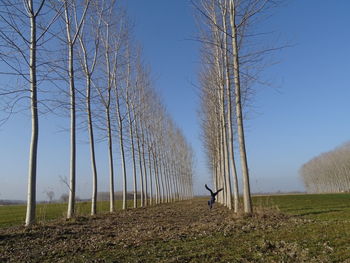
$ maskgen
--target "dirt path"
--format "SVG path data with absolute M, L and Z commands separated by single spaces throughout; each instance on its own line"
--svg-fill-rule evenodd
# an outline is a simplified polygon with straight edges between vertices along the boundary
M 16 261 L 41 261 L 54 258 L 59 259 L 60 257 L 67 258 L 70 254 L 81 253 L 92 253 L 97 252 L 107 247 L 120 246 L 126 247 L 131 246 L 136 246 L 151 240 L 170 240 L 182 238 L 192 235 L 196 235 L 202 232 L 206 233 L 217 229 L 224 221 L 232 216 L 230 212 L 222 207 L 217 206 L 209 212 L 205 199 L 192 201 L 179 202 L 172 204 L 163 204 L 158 206 L 146 208 L 132 209 L 125 211 L 119 211 L 114 214 L 105 214 L 94 217 L 80 217 L 72 221 L 56 221 L 42 225 L 36 226 L 29 230 L 24 229 L 24 227 L 14 227 L 6 229 L 0 229 L 0 262 L 11 260 Z
M 265 232 L 273 231 L 288 224 L 296 224 L 287 217 L 281 214 L 257 215 L 251 218 L 236 217 L 230 210 L 216 204 L 212 210 L 208 210 L 205 198 L 187 201 L 160 205 L 146 208 L 132 209 L 125 211 L 119 211 L 113 214 L 105 214 L 94 217 L 80 217 L 70 221 L 56 221 L 28 229 L 21 227 L 14 227 L 0 230 L 0 262 L 99 262 L 219 262 L 221 256 L 220 251 L 222 247 L 221 242 L 227 242 L 231 246 L 237 237 L 247 238 L 249 232 L 255 235 Z M 203 258 L 196 260 L 197 255 Z M 250 261 L 233 261 L 237 262 L 252 262 Z

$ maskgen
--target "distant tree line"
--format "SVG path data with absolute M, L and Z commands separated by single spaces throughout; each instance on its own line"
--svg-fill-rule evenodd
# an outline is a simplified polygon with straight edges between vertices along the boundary
M 300 170 L 300 174 L 304 182 L 305 187 L 307 192 L 314 193 L 346 192 L 350 192 L 350 142 L 347 142 L 331 151 L 323 153 L 313 158 L 302 166 Z
M 106 155 L 109 159 L 110 203 L 110 212 L 115 211 L 114 182 L 115 176 L 122 176 L 123 209 L 127 209 L 127 174 L 131 174 L 133 189 L 134 208 L 139 204 L 144 206 L 185 199 L 192 197 L 193 153 L 182 133 L 167 112 L 160 97 L 152 86 L 152 81 L 149 67 L 143 61 L 142 50 L 133 38 L 128 17 L 117 1 L 111 0 L 13 0 L 5 0 L 0 2 L 0 53 L 1 73 L 9 80 L 1 85 L 0 92 L 3 111 L 11 115 L 19 109 L 30 109 L 32 123 L 29 159 L 27 211 L 25 225 L 29 226 L 35 222 L 36 206 L 37 164 L 41 162 L 37 158 L 40 124 L 40 113 L 57 114 L 69 117 L 70 123 L 70 172 L 67 184 L 69 189 L 67 218 L 73 217 L 75 212 L 77 135 L 88 135 L 90 148 L 92 179 L 91 215 L 97 214 L 97 180 L 100 176 L 96 159 L 95 144 L 102 139 L 107 142 Z M 120 158 L 121 175 L 116 175 L 115 155 L 118 151 Z

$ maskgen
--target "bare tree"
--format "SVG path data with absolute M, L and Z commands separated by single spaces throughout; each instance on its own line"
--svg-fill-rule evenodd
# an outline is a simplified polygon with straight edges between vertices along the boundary
M 67 194 L 62 194 L 60 198 L 60 200 L 64 203 L 68 202 L 69 198 L 69 195 Z
M 134 133 L 134 116 L 132 110 L 132 106 L 130 105 L 134 104 L 135 96 L 136 95 L 134 90 L 132 90 L 133 86 L 132 81 L 131 62 L 131 59 L 130 48 L 128 44 L 127 51 L 127 68 L 126 95 L 126 103 L 128 119 L 129 133 L 130 140 L 131 142 L 132 164 L 133 172 L 133 190 L 134 208 L 137 208 L 137 181 L 136 160 L 135 150 Z
M 234 138 L 233 131 L 232 114 L 231 97 L 231 88 L 232 90 L 231 79 L 229 58 L 228 49 L 228 32 L 226 22 L 227 24 L 227 11 L 228 7 L 226 1 L 222 1 L 220 7 L 221 7 L 222 21 L 222 28 L 224 33 L 223 50 L 222 54 L 223 56 L 223 62 L 225 65 L 225 74 L 227 105 L 227 117 L 228 137 L 227 141 L 228 143 L 227 148 L 228 146 L 228 157 L 230 164 L 231 171 L 230 171 L 233 178 L 233 184 L 234 206 L 234 210 L 237 214 L 239 206 L 238 185 L 238 181 L 235 161 L 233 145 L 234 145 L 233 138 Z
M 52 202 L 54 198 L 55 194 L 53 190 L 48 190 L 44 192 L 46 195 L 48 199 L 49 203 L 53 203 Z
M 37 166 L 37 157 L 39 128 L 38 105 L 39 101 L 38 96 L 38 47 L 42 47 L 47 41 L 44 37 L 47 32 L 55 22 L 57 17 L 57 13 L 50 10 L 49 11 L 45 0 L 36 1 L 36 4 L 33 0 L 11 1 L 5 0 L 1 2 L 0 21 L 1 21 L 0 38 L 3 43 L 3 49 L 0 55 L 1 60 L 10 71 L 3 73 L 18 77 L 22 77 L 28 84 L 28 89 L 14 90 L 1 93 L 0 95 L 19 94 L 25 91 L 29 92 L 32 124 L 32 129 L 29 156 L 28 183 L 27 208 L 25 223 L 26 226 L 30 226 L 35 222 L 36 206 L 36 188 Z M 37 20 L 43 20 L 41 15 L 44 11 L 48 15 L 45 17 L 52 17 L 45 22 Z M 23 66 L 28 66 L 28 73 L 24 73 Z M 45 61 L 40 64 L 45 66 Z M 16 98 L 15 104 L 20 99 Z
M 147 92 L 150 90 L 150 86 L 149 73 L 141 62 L 140 60 L 137 63 L 137 106 L 133 104 L 133 110 L 136 115 L 136 131 L 138 146 L 138 152 L 140 167 L 140 172 L 143 171 L 143 178 L 141 178 L 141 189 L 143 189 L 143 203 L 141 200 L 141 205 L 148 206 L 148 176 L 149 172 L 147 170 L 146 153 L 147 145 L 146 147 L 145 132 L 146 134 L 145 122 L 147 114 L 149 96 L 152 96 L 152 92 Z M 140 59 L 140 54 L 139 54 L 137 59 Z
M 70 147 L 71 145 L 70 154 L 70 186 L 68 207 L 67 214 L 68 219 L 74 217 L 75 205 L 76 174 L 76 98 L 75 75 L 74 60 L 75 62 L 74 51 L 75 45 L 78 39 L 78 37 L 81 33 L 81 29 L 85 20 L 86 14 L 91 2 L 91 0 L 82 1 L 78 3 L 78 0 L 63 0 L 64 8 L 64 14 L 62 17 L 66 30 L 66 43 L 68 51 L 67 69 L 69 81 L 70 103 Z M 78 18 L 78 14 L 80 14 L 80 18 Z M 77 10 L 81 8 L 80 12 Z
M 142 145 L 141 135 L 142 131 L 140 129 L 140 120 L 142 117 L 142 111 L 143 113 L 142 107 L 141 100 L 145 84 L 147 86 L 145 71 L 141 61 L 140 54 L 139 50 L 136 60 L 135 69 L 136 73 L 135 86 L 135 98 L 131 102 L 131 109 L 133 113 L 134 117 L 135 125 L 134 123 L 136 140 L 139 169 L 140 176 L 139 179 L 141 187 L 140 190 L 141 203 L 141 207 L 146 205 L 145 201 L 147 200 L 145 188 L 145 180 L 147 176 L 147 172 L 145 168 L 144 169 L 145 165 L 143 157 L 143 153 L 141 150 L 141 143 Z
M 103 18 L 104 27 L 102 39 L 103 43 L 105 63 L 106 69 L 105 73 L 106 77 L 106 95 L 101 89 L 101 87 L 97 86 L 97 89 L 100 95 L 101 100 L 105 108 L 108 145 L 109 167 L 110 191 L 110 212 L 115 212 L 114 191 L 114 176 L 113 153 L 113 142 L 111 122 L 111 96 L 113 75 L 112 70 L 111 52 L 110 33 L 110 28 L 112 24 L 112 17 L 113 13 L 114 1 L 111 1 L 110 8 L 107 13 Z
M 127 180 L 126 161 L 125 153 L 124 136 L 124 119 L 125 119 L 124 115 L 122 111 L 122 107 L 121 102 L 122 104 L 121 91 L 119 86 L 118 88 L 118 82 L 116 74 L 114 77 L 114 86 L 116 105 L 116 114 L 118 125 L 118 129 L 119 145 L 121 157 L 122 166 L 123 180 L 123 204 L 122 206 L 123 210 L 127 209 Z
M 80 45 L 80 60 L 86 81 L 86 105 L 88 129 L 89 133 L 90 150 L 93 182 L 92 183 L 93 186 L 91 208 L 91 215 L 95 215 L 97 211 L 97 172 L 95 152 L 95 144 L 91 102 L 92 98 L 92 90 L 93 80 L 92 80 L 98 59 L 100 40 L 101 23 L 103 14 L 104 2 L 103 0 L 100 7 L 96 1 L 94 8 L 90 8 L 87 18 L 83 20 L 81 34 L 77 34 Z M 78 10 L 74 9 L 74 15 L 76 19 Z M 86 20 L 90 20 L 88 25 Z

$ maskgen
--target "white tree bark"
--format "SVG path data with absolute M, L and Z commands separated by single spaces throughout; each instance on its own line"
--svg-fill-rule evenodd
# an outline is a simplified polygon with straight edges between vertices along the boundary
M 235 0 L 230 0 L 230 20 L 232 36 L 233 67 L 234 75 L 235 92 L 236 114 L 237 125 L 240 156 L 243 181 L 243 190 L 244 212 L 247 213 L 252 213 L 252 205 L 250 189 L 249 174 L 245 142 L 243 117 L 241 99 L 241 89 L 239 65 L 239 57 L 237 35 L 237 29 L 235 21 Z
M 138 122 L 136 122 L 135 129 L 136 134 L 137 150 L 138 155 L 139 167 L 140 175 L 139 180 L 141 187 L 140 192 L 140 196 L 141 200 L 140 206 L 143 207 L 145 206 L 144 200 L 145 196 L 144 191 L 144 178 L 142 161 L 141 146 L 140 147 L 141 142 L 140 141 L 140 137 L 138 129 Z
M 89 142 L 90 140 L 90 152 L 91 164 L 93 181 L 92 182 L 92 189 L 93 187 L 92 193 L 91 214 L 91 215 L 95 215 L 97 212 L 97 170 L 95 152 L 95 145 L 94 134 L 92 117 L 91 104 L 91 77 L 87 75 L 86 92 L 87 94 L 86 99 L 88 118 Z
M 91 99 L 92 85 L 92 76 L 94 72 L 96 66 L 99 48 L 100 26 L 102 18 L 103 12 L 99 14 L 96 12 L 90 16 L 96 15 L 98 17 L 96 29 L 94 34 L 92 38 L 93 38 L 95 44 L 93 48 L 93 57 L 90 59 L 87 49 L 87 42 L 85 38 L 84 39 L 80 33 L 78 37 L 80 45 L 81 57 L 81 63 L 85 77 L 86 81 L 86 108 L 87 118 L 89 137 L 90 150 L 90 154 L 92 173 L 92 187 L 91 210 L 91 215 L 95 215 L 97 212 L 97 170 L 95 148 L 94 129 L 92 117 Z M 89 26 L 88 30 L 93 30 L 93 28 Z
M 70 88 L 69 86 L 70 94 L 70 152 L 70 167 L 69 196 L 67 216 L 68 219 L 74 217 L 75 208 L 76 174 L 76 111 L 75 92 L 74 73 L 74 69 L 73 62 L 74 58 L 73 45 L 69 39 L 68 42 L 69 43 L 68 64 L 69 82 Z M 70 30 L 67 25 L 67 31 Z M 70 35 L 70 33 L 67 33 L 67 36 Z
M 123 198 L 122 209 L 125 210 L 127 209 L 127 179 L 125 155 L 124 140 L 124 136 L 123 134 L 124 130 L 123 123 L 123 119 L 121 111 L 120 98 L 118 88 L 116 84 L 115 83 L 116 101 L 116 109 L 118 124 L 118 132 L 121 160 L 122 164 L 123 182 Z
M 84 7 L 83 6 L 81 17 L 79 21 L 76 19 L 74 34 L 72 31 L 73 22 L 71 20 L 71 12 L 76 11 L 77 6 L 75 0 L 73 1 L 64 0 L 64 21 L 66 29 L 66 42 L 68 50 L 68 65 L 67 65 L 69 81 L 70 103 L 70 160 L 70 169 L 69 192 L 69 196 L 67 216 L 68 219 L 74 217 L 75 207 L 76 183 L 76 104 L 75 85 L 74 52 L 74 47 L 84 21 L 91 0 L 87 0 Z
M 106 125 L 108 145 L 109 174 L 109 210 L 112 214 L 115 210 L 114 174 L 113 151 L 113 139 L 112 135 L 111 112 L 111 103 L 112 93 L 113 73 L 111 67 L 111 60 L 110 58 L 111 54 L 110 47 L 111 43 L 110 36 L 110 18 L 112 10 L 113 5 L 112 5 L 107 18 L 104 21 L 105 27 L 105 31 L 103 40 L 104 50 L 104 55 L 106 70 L 106 87 L 107 91 L 105 96 L 102 91 L 97 87 L 97 90 L 100 96 L 103 105 L 105 109 L 106 121 Z
M 113 142 L 111 124 L 110 110 L 109 105 L 107 109 L 106 107 L 106 119 L 108 142 L 108 149 L 109 169 L 109 181 L 110 204 L 110 211 L 111 213 L 115 211 L 115 206 L 114 187 L 114 173 L 113 154 Z
M 37 28 L 36 21 L 36 17 L 34 13 L 33 1 L 26 1 L 28 5 L 28 9 L 27 12 L 29 16 L 30 20 L 30 32 L 31 36 L 30 43 L 30 78 L 31 104 L 32 126 L 32 131 L 30 147 L 29 163 L 28 184 L 27 208 L 25 224 L 27 227 L 31 225 L 35 222 L 36 206 L 36 184 L 37 162 L 38 137 L 39 131 L 38 107 L 37 88 L 36 60 L 37 41 L 36 28 Z
M 134 137 L 133 124 L 134 120 L 132 120 L 132 115 L 131 117 L 132 112 L 131 101 L 130 94 L 131 84 L 130 86 L 131 79 L 130 81 L 131 75 L 131 67 L 130 54 L 128 54 L 128 63 L 127 68 L 128 74 L 127 72 L 126 97 L 126 102 L 128 118 L 129 130 L 129 134 L 131 142 L 132 163 L 133 173 L 133 192 L 134 208 L 137 208 L 137 190 L 136 159 L 135 154 Z
M 148 140 L 147 144 L 148 154 L 148 160 L 149 176 L 149 188 L 150 192 L 149 199 L 149 204 L 152 205 L 153 205 L 153 188 L 152 171 L 152 167 L 151 163 L 152 163 L 151 157 L 152 159 L 151 147 Z
M 225 4 L 221 7 L 223 8 L 222 12 L 223 30 L 224 34 L 223 51 L 226 75 L 225 74 L 226 87 L 227 105 L 228 137 L 227 142 L 228 140 L 228 156 L 230 169 L 230 173 L 233 179 L 233 186 L 234 208 L 234 212 L 237 213 L 239 208 L 239 200 L 238 185 L 238 181 L 236 167 L 234 156 L 233 143 L 233 137 L 234 139 L 233 132 L 232 114 L 231 97 L 231 90 L 230 71 L 230 67 L 228 55 L 228 34 L 226 22 L 227 16 L 227 9 L 226 0 L 225 0 Z
M 56 10 L 48 8 L 47 1 L 43 0 L 34 1 L 32 0 L 19 0 L 15 1 L 7 0 L 1 0 L 0 22 L 1 24 L 0 33 L 1 48 L 0 59 L 5 64 L 5 72 L 1 72 L 2 75 L 15 76 L 15 78 L 22 78 L 28 84 L 27 88 L 22 87 L 16 90 L 10 89 L 16 86 L 16 81 L 12 82 L 13 85 L 6 85 L 1 88 L 0 96 L 14 95 L 15 101 L 11 101 L 12 105 L 8 117 L 0 121 L 1 125 L 13 112 L 16 103 L 23 98 L 29 98 L 31 121 L 31 135 L 29 151 L 28 176 L 27 189 L 27 202 L 25 222 L 26 227 L 30 226 L 35 223 L 36 218 L 36 195 L 38 152 L 39 129 L 38 92 L 39 83 L 45 78 L 37 79 L 42 75 L 38 73 L 41 66 L 49 64 L 46 58 L 38 56 L 39 48 L 43 49 L 47 41 L 43 41 L 46 34 L 57 20 L 58 14 Z M 27 65 L 29 70 L 22 71 Z M 25 94 L 28 90 L 29 94 Z
M 149 202 L 148 201 L 148 181 L 147 170 L 146 155 L 145 157 L 146 153 L 145 147 L 146 149 L 145 142 L 146 144 L 145 139 L 144 131 L 143 120 L 141 120 L 141 126 L 140 130 L 141 134 L 141 145 L 143 165 L 144 175 L 144 184 L 145 188 L 144 195 L 145 193 L 144 202 L 145 206 L 147 206 Z

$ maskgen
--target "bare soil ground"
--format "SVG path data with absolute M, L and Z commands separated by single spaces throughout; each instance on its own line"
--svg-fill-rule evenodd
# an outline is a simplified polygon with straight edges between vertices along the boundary
M 235 215 L 229 210 L 217 204 L 212 210 L 208 209 L 205 198 L 186 201 L 118 212 L 111 214 L 102 214 L 97 216 L 79 217 L 69 221 L 58 220 L 43 224 L 37 225 L 29 229 L 20 226 L 0 229 L 0 262 L 333 262 L 330 256 L 333 248 L 323 242 L 313 244 L 309 250 L 307 241 L 304 245 L 293 237 L 293 231 L 301 232 L 313 223 L 310 219 L 288 216 L 272 210 L 263 210 L 250 217 Z

